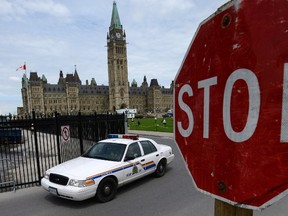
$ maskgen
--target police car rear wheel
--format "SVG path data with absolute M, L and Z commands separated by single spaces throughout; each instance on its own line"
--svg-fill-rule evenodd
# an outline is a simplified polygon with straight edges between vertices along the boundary
M 96 197 L 99 202 L 107 202 L 111 200 L 115 197 L 117 190 L 117 185 L 116 181 L 112 178 L 105 178 L 107 179 L 103 179 L 98 186 L 97 190 Z
M 162 159 L 158 164 L 156 170 L 154 174 L 156 177 L 160 177 L 164 176 L 165 172 L 166 174 L 167 163 L 165 159 Z

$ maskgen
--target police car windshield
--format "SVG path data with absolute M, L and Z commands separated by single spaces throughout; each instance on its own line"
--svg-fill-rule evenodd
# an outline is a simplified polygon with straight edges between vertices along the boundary
M 104 160 L 115 161 L 121 161 L 122 158 L 126 147 L 127 146 L 123 144 L 104 142 L 101 142 L 94 144 L 87 152 L 82 155 L 82 157 L 98 159 Z

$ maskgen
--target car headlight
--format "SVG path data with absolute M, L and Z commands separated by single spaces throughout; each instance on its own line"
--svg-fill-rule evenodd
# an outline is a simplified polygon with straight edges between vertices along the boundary
M 49 180 L 50 174 L 50 173 L 46 171 L 44 175 L 44 178 Z
M 90 179 L 88 180 L 84 180 L 70 179 L 68 185 L 76 187 L 83 187 L 90 186 L 95 184 L 94 180 Z

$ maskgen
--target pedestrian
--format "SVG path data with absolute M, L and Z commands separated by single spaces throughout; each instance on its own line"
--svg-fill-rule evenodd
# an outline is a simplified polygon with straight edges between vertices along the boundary
M 166 126 L 166 122 L 165 117 L 162 122 L 164 126 L 165 128 Z

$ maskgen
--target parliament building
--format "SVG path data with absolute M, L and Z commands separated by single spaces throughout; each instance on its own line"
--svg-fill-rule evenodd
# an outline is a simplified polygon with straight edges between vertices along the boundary
M 173 80 L 169 88 L 161 87 L 158 83 L 158 79 L 151 79 L 149 84 L 145 75 L 140 86 L 134 79 L 130 84 L 128 80 L 128 66 L 126 40 L 126 33 L 121 24 L 117 8 L 116 2 L 114 2 L 112 12 L 111 22 L 107 36 L 107 49 L 108 79 L 109 85 L 97 85 L 96 81 L 93 77 L 90 82 L 87 79 L 85 83 L 82 83 L 77 71 L 76 65 L 74 73 L 64 76 L 62 71 L 59 72 L 58 84 L 49 84 L 45 76 L 39 77 L 37 72 L 30 72 L 29 78 L 24 74 L 22 80 L 22 95 L 23 107 L 18 108 L 18 114 L 24 115 L 30 113 L 33 109 L 36 113 L 43 114 L 49 114 L 56 111 L 62 114 L 71 114 L 80 112 L 84 114 L 114 112 L 119 109 L 137 109 L 138 113 L 143 114 L 148 112 L 157 113 L 162 113 L 173 108 Z

